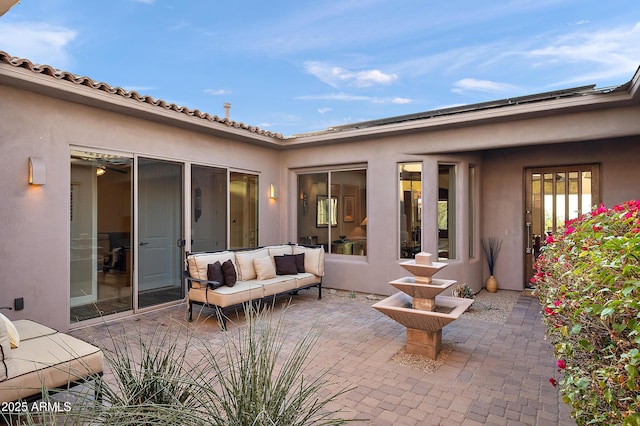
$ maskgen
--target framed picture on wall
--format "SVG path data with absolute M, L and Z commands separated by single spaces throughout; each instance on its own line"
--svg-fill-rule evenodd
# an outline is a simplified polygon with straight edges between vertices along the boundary
M 344 196 L 344 203 L 343 222 L 355 222 L 355 196 Z

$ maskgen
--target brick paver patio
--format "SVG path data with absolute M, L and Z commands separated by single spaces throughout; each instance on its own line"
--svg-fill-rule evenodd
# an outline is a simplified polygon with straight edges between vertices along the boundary
M 548 379 L 555 375 L 555 363 L 549 343 L 545 341 L 538 301 L 532 297 L 520 295 L 506 323 L 501 324 L 462 317 L 443 329 L 443 342 L 453 342 L 454 349 L 434 373 L 392 362 L 392 357 L 405 346 L 405 328 L 372 308 L 370 303 L 360 294 L 356 300 L 346 297 L 328 297 L 318 300 L 316 290 L 308 290 L 296 295 L 284 315 L 292 339 L 304 334 L 315 320 L 319 321 L 323 331 L 315 349 L 315 358 L 308 368 L 308 375 L 330 367 L 329 378 L 336 390 L 347 385 L 355 388 L 341 396 L 332 408 L 342 408 L 344 418 L 364 420 L 355 424 L 388 425 L 576 425 L 569 415 L 569 409 L 560 401 L 557 389 L 552 387 Z M 189 324 L 185 321 L 186 305 L 181 305 L 139 315 L 123 321 L 125 328 L 133 333 L 143 332 L 174 323 Z M 205 309 L 193 324 L 204 343 L 217 347 L 223 343 L 222 333 L 210 309 Z M 118 322 L 75 330 L 72 334 L 90 341 L 105 339 L 110 329 L 117 334 L 121 328 Z M 231 320 L 241 325 L 243 317 L 232 315 Z M 228 333 L 233 333 L 239 326 L 230 323 Z M 277 305 L 276 311 L 283 311 L 282 305 Z M 108 370 L 104 376 L 109 380 Z

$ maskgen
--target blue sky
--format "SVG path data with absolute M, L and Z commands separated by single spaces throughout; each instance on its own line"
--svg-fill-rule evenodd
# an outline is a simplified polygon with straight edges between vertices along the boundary
M 332 126 L 591 84 L 604 87 L 627 83 L 640 65 L 640 2 L 636 0 L 591 1 L 571 0 L 509 0 L 503 1 L 451 0 L 444 2 L 417 0 L 251 0 L 23 0 L 0 19 L 0 49 L 12 55 L 193 109 L 224 116 L 223 102 L 231 102 L 231 119 L 286 135 L 326 129 Z

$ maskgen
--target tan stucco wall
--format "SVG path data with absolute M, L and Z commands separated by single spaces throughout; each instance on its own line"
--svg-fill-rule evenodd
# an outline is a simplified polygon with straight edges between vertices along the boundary
M 485 151 L 483 161 L 482 193 L 483 197 L 482 219 L 483 235 L 488 236 L 495 236 L 503 238 L 503 245 L 496 267 L 495 274 L 501 288 L 518 290 L 522 288 L 524 272 L 525 223 L 524 214 L 524 169 L 528 167 L 545 167 L 565 165 L 600 163 L 600 191 L 603 203 L 609 207 L 627 200 L 640 198 L 640 169 L 634 165 L 640 158 L 640 136 L 621 139 L 562 144 L 551 146 L 541 146 Z M 484 276 L 489 275 L 485 265 Z
M 12 305 L 14 298 L 24 297 L 25 310 L 8 312 L 13 319 L 29 318 L 65 331 L 69 324 L 69 225 L 70 145 L 100 151 L 104 150 L 229 168 L 258 174 L 260 181 L 259 244 L 280 243 L 283 239 L 279 226 L 281 201 L 268 199 L 268 187 L 270 182 L 279 183 L 279 153 L 272 149 L 219 138 L 38 95 L 0 85 L 0 148 L 1 158 L 0 177 L 2 184 L 0 191 L 0 305 Z M 27 183 L 29 157 L 41 157 L 46 165 L 47 183 L 42 186 L 32 186 Z
M 367 256 L 327 255 L 325 286 L 386 295 L 396 292 L 387 282 L 408 274 L 399 264 L 399 197 L 397 164 L 401 162 L 423 162 L 423 250 L 437 253 L 436 205 L 437 193 L 438 162 L 457 165 L 457 258 L 436 276 L 468 284 L 479 292 L 487 273 L 478 238 L 485 236 L 502 236 L 504 241 L 496 272 L 501 289 L 521 290 L 523 286 L 523 168 L 527 167 L 599 162 L 601 166 L 601 192 L 607 205 L 640 196 L 637 184 L 640 172 L 636 165 L 639 158 L 640 107 L 626 107 L 615 110 L 574 112 L 560 117 L 548 114 L 536 118 L 526 117 L 507 122 L 503 119 L 456 127 L 453 119 L 447 126 L 392 136 L 341 142 L 327 141 L 278 150 L 276 143 L 262 145 L 258 138 L 251 144 L 209 133 L 164 124 L 49 97 L 0 85 L 0 290 L 0 305 L 11 305 L 14 298 L 25 297 L 25 310 L 9 312 L 13 319 L 30 318 L 64 331 L 69 327 L 69 146 L 135 155 L 255 172 L 260 175 L 259 244 L 264 245 L 297 240 L 297 171 L 324 170 L 343 165 L 367 165 Z M 470 163 L 477 169 L 475 258 L 469 259 L 467 173 Z M 47 184 L 39 188 L 27 184 L 28 157 L 42 157 L 47 167 Z M 268 199 L 268 184 L 276 183 L 279 195 L 277 201 Z M 118 103 L 132 102 L 132 109 L 158 108 L 119 98 Z M 628 138 L 597 141 L 608 135 Z

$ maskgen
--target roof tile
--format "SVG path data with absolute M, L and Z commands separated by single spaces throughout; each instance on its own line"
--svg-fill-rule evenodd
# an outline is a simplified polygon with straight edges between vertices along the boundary
M 281 134 L 262 129 L 239 122 L 220 117 L 203 112 L 197 109 L 192 109 L 172 103 L 168 103 L 161 99 L 156 99 L 147 95 L 141 95 L 135 91 L 128 91 L 124 88 L 111 86 L 103 82 L 97 82 L 90 78 L 85 76 L 78 76 L 68 72 L 58 70 L 48 65 L 37 65 L 26 59 L 11 56 L 7 53 L 0 50 L 0 63 L 5 63 L 18 68 L 23 68 L 38 74 L 44 75 L 94 89 L 106 92 L 110 94 L 134 100 L 177 112 L 212 122 L 218 123 L 230 127 L 246 130 L 252 133 L 281 140 L 286 138 Z

